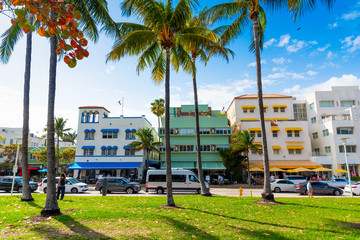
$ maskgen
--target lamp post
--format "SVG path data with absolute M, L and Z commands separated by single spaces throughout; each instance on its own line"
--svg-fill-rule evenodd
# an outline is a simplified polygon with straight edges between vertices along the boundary
M 353 195 L 351 183 L 351 179 L 349 167 L 348 162 L 346 147 L 346 140 L 349 138 L 340 138 L 340 139 L 342 142 L 344 148 L 345 158 L 346 164 L 348 175 L 349 186 L 351 195 L 352 198 L 353 196 Z

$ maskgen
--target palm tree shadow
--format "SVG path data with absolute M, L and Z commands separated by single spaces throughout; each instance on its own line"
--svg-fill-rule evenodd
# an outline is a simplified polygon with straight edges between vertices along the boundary
M 304 207 L 317 208 L 327 209 L 332 210 L 349 211 L 353 211 L 354 209 L 341 208 L 327 207 L 316 205 L 298 204 L 300 203 L 284 203 L 284 205 L 291 205 Z M 355 205 L 357 204 L 353 204 L 351 205 Z
M 227 225 L 239 231 L 240 236 L 238 237 L 241 237 L 241 235 L 246 235 L 246 237 L 244 238 L 251 239 L 268 239 L 285 240 L 289 240 L 292 238 L 288 238 L 284 236 L 282 236 L 276 233 L 276 232 L 264 230 L 251 230 L 244 228 L 239 228 L 235 226 L 229 225 Z
M 34 202 L 36 201 L 30 201 L 26 202 L 27 204 L 33 207 L 41 209 L 43 208 L 39 205 Z

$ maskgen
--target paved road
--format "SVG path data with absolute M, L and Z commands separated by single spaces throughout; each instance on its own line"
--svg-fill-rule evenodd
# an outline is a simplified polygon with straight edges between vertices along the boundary
M 211 188 L 211 193 L 215 195 L 230 196 L 235 197 L 239 197 L 239 189 L 237 188 Z M 115 193 L 108 194 L 111 196 L 130 196 L 128 197 L 135 196 L 165 196 L 165 194 L 161 195 L 154 193 L 147 193 L 144 191 L 140 191 L 141 192 L 137 194 Z M 241 196 L 248 196 L 261 197 L 261 195 L 262 189 L 258 189 L 253 188 L 255 189 L 243 189 L 243 195 Z M 90 187 L 88 191 L 84 193 L 80 193 L 76 194 L 66 193 L 67 195 L 76 196 L 100 196 L 102 195 L 98 192 L 100 191 L 95 191 L 93 187 Z M 274 193 L 275 198 L 276 197 L 308 197 L 303 195 L 299 195 L 298 193 Z M 175 193 L 175 195 L 182 195 L 195 194 L 195 192 L 191 192 L 187 193 Z M 1 193 L 0 191 L 0 196 L 10 195 L 10 193 L 6 193 L 2 191 Z M 350 197 L 350 193 L 345 193 L 340 197 Z M 42 192 L 36 191 L 35 194 L 43 194 Z M 338 197 L 336 196 L 326 195 L 326 197 Z M 20 195 L 20 193 L 15 192 L 14 195 Z M 316 195 L 313 197 L 325 197 L 323 196 L 316 196 Z

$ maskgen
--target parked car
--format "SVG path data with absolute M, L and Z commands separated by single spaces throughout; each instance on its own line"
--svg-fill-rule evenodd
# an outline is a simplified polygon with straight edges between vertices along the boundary
M 115 192 L 125 192 L 128 194 L 138 193 L 141 189 L 141 187 L 140 183 L 136 182 L 131 182 L 127 179 L 123 177 L 105 177 L 108 181 L 107 190 L 108 193 Z M 103 190 L 103 182 L 105 178 L 103 177 L 97 181 L 95 189 L 96 191 L 100 191 L 101 194 Z
M 3 190 L 10 193 L 12 185 L 13 177 L 9 176 L 2 176 L 4 177 L 0 177 L 0 190 Z M 22 177 L 17 176 L 15 177 L 14 186 L 14 191 L 21 192 L 22 192 L 22 185 L 23 181 Z M 29 184 L 32 192 L 36 191 L 38 187 L 38 183 L 31 181 L 29 181 Z
M 316 181 L 312 182 L 311 183 L 313 190 L 313 194 L 326 195 L 334 195 L 339 196 L 343 194 L 343 190 L 337 187 L 333 187 L 328 185 L 327 183 L 321 182 L 314 182 Z M 297 192 L 301 193 L 300 194 L 304 195 L 308 194 L 307 189 L 307 182 L 306 184 L 302 184 L 298 186 L 297 187 Z
M 286 176 L 284 179 L 284 180 L 288 180 L 293 182 L 295 184 L 299 184 L 307 182 L 306 178 L 302 176 L 298 175 L 288 175 L 290 176 Z
M 353 185 L 351 185 L 353 194 L 356 195 L 360 195 L 360 183 L 356 183 Z M 349 185 L 346 185 L 344 191 L 346 192 L 350 192 L 350 188 Z
M 75 178 L 69 177 L 70 178 L 66 178 L 65 191 L 66 192 L 76 193 L 80 192 L 84 192 L 88 190 L 88 185 L 77 180 Z M 47 178 L 44 178 L 40 184 L 40 191 L 43 191 L 45 194 L 47 191 Z M 56 180 L 56 186 L 59 181 L 59 177 L 57 177 Z
M 271 182 L 271 189 L 272 191 L 277 193 L 282 192 L 295 192 L 296 190 L 296 184 L 294 184 L 294 182 L 288 180 L 280 179 L 276 179 L 275 181 Z
M 201 193 L 200 183 L 195 173 L 189 170 L 179 169 L 172 169 L 172 173 L 173 191 L 196 191 L 197 193 Z M 165 193 L 166 187 L 166 170 L 148 170 L 146 178 L 146 193 L 150 190 L 155 190 L 156 193 L 161 194 Z M 206 187 L 209 188 L 209 184 L 205 183 Z
M 331 186 L 335 187 L 344 188 L 345 186 L 345 185 L 349 184 L 349 181 L 347 179 L 339 178 L 335 178 L 329 181 L 324 181 L 324 183 L 326 183 L 330 185 Z M 355 184 L 356 183 L 355 181 L 351 181 L 351 184 Z

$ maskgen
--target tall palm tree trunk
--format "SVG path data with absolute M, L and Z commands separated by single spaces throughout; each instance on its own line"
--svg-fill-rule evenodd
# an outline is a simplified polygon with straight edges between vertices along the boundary
M 196 69 L 193 74 L 193 84 L 194 98 L 195 118 L 196 141 L 197 151 L 197 166 L 198 174 L 200 182 L 201 190 L 201 195 L 206 196 L 212 196 L 208 188 L 206 188 L 204 178 L 202 166 L 201 154 L 200 135 L 199 131 L 200 127 L 199 120 L 198 99 L 197 90 L 196 73 Z M 193 57 L 192 60 L 195 67 L 196 61 L 196 57 Z
M 264 190 L 262 194 L 262 201 L 267 202 L 274 202 L 274 196 L 271 191 L 270 184 L 269 160 L 267 147 L 266 132 L 263 107 L 263 95 L 262 90 L 261 69 L 260 50 L 259 46 L 258 23 L 257 24 L 258 18 L 258 13 L 252 18 L 253 24 L 253 30 L 255 46 L 256 63 L 257 75 L 258 100 L 260 115 L 260 119 L 262 135 L 263 149 L 264 172 Z
M 33 201 L 34 199 L 32 198 L 31 191 L 29 184 L 29 178 L 30 178 L 28 170 L 28 149 L 29 127 L 29 99 L 30 87 L 31 65 L 32 41 L 32 31 L 27 32 L 26 45 L 26 61 L 25 65 L 24 86 L 23 112 L 23 119 L 22 142 L 22 156 L 21 163 L 22 167 L 23 187 L 21 201 Z M 29 24 L 33 24 L 33 16 L 34 15 L 30 14 L 29 19 Z
M 170 82 L 170 50 L 168 46 L 166 49 L 166 65 L 165 86 L 165 151 L 166 169 L 167 197 L 167 205 L 170 206 L 175 206 L 175 203 L 173 198 L 172 185 L 172 179 L 171 158 L 170 137 Z
M 50 39 L 50 56 L 49 79 L 48 107 L 47 132 L 47 171 L 47 193 L 45 205 L 41 212 L 41 215 L 46 216 L 50 216 L 57 215 L 61 214 L 60 209 L 57 202 L 56 195 L 56 182 L 55 178 L 56 174 L 55 169 L 55 142 L 54 113 L 55 101 L 56 79 L 57 56 L 56 52 L 57 45 L 57 37 L 53 35 Z M 56 13 L 52 11 L 50 16 L 54 17 Z

